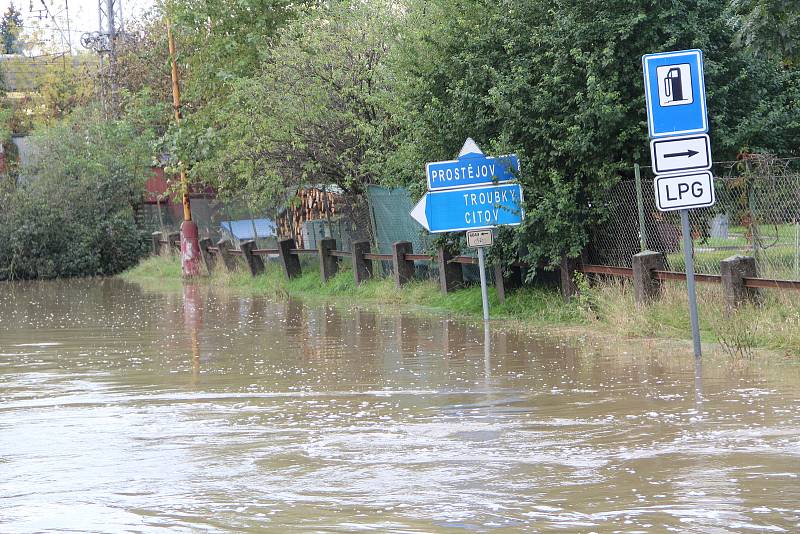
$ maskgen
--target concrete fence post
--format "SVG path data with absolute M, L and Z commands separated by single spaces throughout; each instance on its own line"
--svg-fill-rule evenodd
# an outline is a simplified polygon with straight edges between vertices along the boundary
M 756 303 L 760 302 L 760 294 L 758 290 L 754 288 L 749 288 L 744 285 L 744 278 L 752 278 L 757 277 L 757 269 L 755 257 L 736 255 L 720 261 L 720 271 L 725 301 L 728 309 L 731 310 L 737 308 L 746 302 Z
M 231 253 L 231 243 L 224 239 L 218 240 L 217 247 L 219 252 L 219 256 L 222 260 L 222 263 L 227 271 L 231 272 L 236 269 L 236 263 L 235 259 Z
M 337 274 L 339 265 L 339 257 L 331 255 L 331 251 L 336 250 L 336 240 L 333 238 L 325 238 L 318 241 L 318 253 L 320 265 L 320 273 L 323 282 L 327 282 Z
M 301 276 L 301 268 L 299 258 L 297 254 L 293 254 L 291 250 L 296 248 L 295 241 L 291 238 L 286 238 L 288 239 L 279 240 L 278 245 L 279 255 L 286 277 L 290 279 Z
M 209 249 L 212 244 L 212 240 L 209 238 L 204 238 L 199 240 L 199 246 L 201 253 L 201 255 L 207 268 L 208 274 L 212 273 L 214 265 L 214 260 L 211 253 Z
M 580 258 L 570 258 L 566 256 L 563 256 L 560 264 L 561 286 L 561 292 L 565 301 L 569 302 L 573 296 L 578 295 L 578 288 L 575 282 L 575 274 L 581 271 L 582 262 Z
M 161 251 L 161 242 L 162 236 L 161 232 L 153 232 L 151 235 L 151 249 L 152 255 L 156 256 L 160 255 Z
M 353 271 L 356 285 L 373 278 L 373 261 L 364 258 L 364 254 L 370 253 L 371 249 L 370 241 L 366 240 L 352 242 L 352 251 Z
M 451 263 L 450 261 L 454 256 L 442 247 L 437 250 L 436 260 L 438 265 L 440 286 L 442 292 L 445 294 L 460 288 L 463 286 L 463 275 L 462 264 L 458 263 Z
M 265 266 L 263 260 L 260 256 L 253 254 L 253 251 L 256 247 L 256 240 L 249 240 L 240 244 L 240 248 L 242 251 L 243 256 L 250 272 L 253 277 L 257 276 L 265 272 Z
M 399 288 L 412 280 L 414 273 L 414 262 L 410 260 L 405 260 L 405 254 L 413 254 L 412 242 L 404 241 L 393 243 L 392 248 L 392 259 L 394 272 L 393 275 L 397 289 Z
M 666 258 L 663 253 L 646 250 L 632 256 L 633 278 L 635 296 L 635 300 L 638 305 L 642 305 L 647 304 L 656 300 L 660 297 L 662 289 L 662 282 L 655 277 L 655 271 L 662 270 L 666 270 Z

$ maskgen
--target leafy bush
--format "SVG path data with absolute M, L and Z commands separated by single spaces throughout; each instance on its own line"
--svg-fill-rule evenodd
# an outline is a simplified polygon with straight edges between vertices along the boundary
M 134 264 L 146 251 L 146 241 L 136 226 L 133 208 L 140 200 L 149 160 L 150 140 L 127 121 L 102 121 L 96 111 L 84 110 L 67 119 L 33 135 L 37 152 L 36 160 L 22 170 L 21 185 L 6 197 L 0 217 L 0 279 L 21 279 L 114 274 Z
M 588 242 L 593 227 L 608 217 L 603 198 L 619 178 L 630 178 L 633 163 L 649 159 L 640 55 L 651 52 L 692 48 L 703 49 L 711 131 L 716 159 L 734 159 L 741 150 L 768 149 L 787 156 L 795 152 L 800 132 L 797 126 L 797 74 L 736 46 L 726 0 L 677 1 L 664 4 L 618 0 L 502 0 L 494 2 L 429 1 L 409 1 L 402 41 L 390 54 L 398 85 L 391 98 L 396 106 L 394 116 L 402 125 L 399 147 L 388 160 L 387 171 L 422 193 L 421 169 L 426 161 L 452 158 L 467 136 L 473 137 L 488 154 L 518 153 L 523 161 L 520 179 L 525 191 L 525 221 L 505 248 L 532 263 L 544 261 L 557 265 L 562 255 L 577 256 Z

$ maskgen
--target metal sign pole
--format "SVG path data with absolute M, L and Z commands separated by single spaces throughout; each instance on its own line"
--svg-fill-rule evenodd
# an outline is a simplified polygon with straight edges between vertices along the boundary
M 680 212 L 682 227 L 686 277 L 687 277 L 687 283 L 689 307 L 695 358 L 701 358 L 701 345 L 696 297 L 696 292 L 694 266 L 693 262 L 691 229 L 689 219 L 689 211 L 683 208 Z
M 484 247 L 479 247 L 478 250 L 479 267 L 480 275 L 482 300 L 483 314 L 483 320 L 488 323 L 489 320 L 489 312 L 488 293 L 486 277 L 485 258 Z
M 484 364 L 485 380 L 488 382 L 491 378 L 491 341 L 490 326 L 488 322 L 484 322 Z

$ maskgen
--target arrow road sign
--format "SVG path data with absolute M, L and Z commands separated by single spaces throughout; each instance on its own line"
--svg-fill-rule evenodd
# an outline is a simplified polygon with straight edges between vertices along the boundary
M 520 165 L 518 157 L 513 154 L 505 156 L 491 157 L 485 156 L 475 142 L 469 137 L 456 160 L 426 163 L 426 171 L 428 190 L 431 191 L 486 184 L 510 182 L 516 179 L 515 173 L 519 173 Z
M 520 184 L 502 184 L 428 192 L 409 214 L 431 233 L 436 233 L 466 230 L 491 228 L 502 225 L 520 225 L 523 219 L 522 202 L 522 190 Z
M 642 56 L 649 131 L 650 137 L 658 137 L 680 135 L 694 133 L 703 133 L 708 131 L 702 54 L 701 50 L 686 50 L 682 51 L 650 54 Z
M 656 203 L 659 211 L 669 211 L 710 206 L 715 203 L 713 176 L 709 171 L 690 174 L 657 176 L 654 180 L 654 187 L 656 191 Z
M 671 137 L 652 140 L 650 144 L 653 169 L 656 174 L 663 174 L 696 170 L 706 170 L 711 168 L 711 156 L 709 135 L 703 134 L 699 135 L 680 137 Z

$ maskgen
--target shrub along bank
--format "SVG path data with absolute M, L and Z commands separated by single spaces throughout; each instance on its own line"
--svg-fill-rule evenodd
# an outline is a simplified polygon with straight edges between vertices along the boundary
M 39 131 L 32 138 L 36 149 L 32 162 L 23 169 L 26 178 L 0 201 L 0 280 L 104 275 L 115 274 L 136 264 L 146 251 L 146 239 L 136 224 L 133 207 L 140 202 L 149 161 L 149 140 L 142 130 L 124 120 L 106 121 L 98 109 L 84 110 L 53 126 Z
M 588 327 L 620 337 L 648 337 L 689 340 L 691 336 L 684 283 L 667 283 L 661 299 L 645 308 L 636 308 L 632 286 L 618 281 L 591 285 L 584 276 L 577 281 L 582 293 L 567 304 L 558 290 L 550 287 L 528 286 L 509 294 L 503 304 L 498 303 L 494 290 L 489 290 L 492 319 L 512 322 L 520 327 Z M 326 284 L 322 282 L 313 262 L 308 262 L 301 277 L 287 280 L 278 265 L 268 264 L 265 274 L 255 277 L 244 271 L 229 273 L 219 270 L 201 282 L 222 289 L 254 295 L 275 296 L 371 303 L 375 305 L 408 305 L 435 312 L 476 319 L 481 317 L 481 288 L 474 286 L 443 295 L 433 280 L 419 280 L 397 289 L 391 279 L 374 279 L 356 286 L 351 270 L 345 268 Z M 766 292 L 762 306 L 749 305 L 732 314 L 725 311 L 720 288 L 702 284 L 698 289 L 702 341 L 718 343 L 721 351 L 735 359 L 750 358 L 756 348 L 772 349 L 791 357 L 800 357 L 800 295 Z M 181 270 L 177 257 L 161 256 L 147 259 L 121 275 L 126 280 L 146 285 L 181 284 Z

